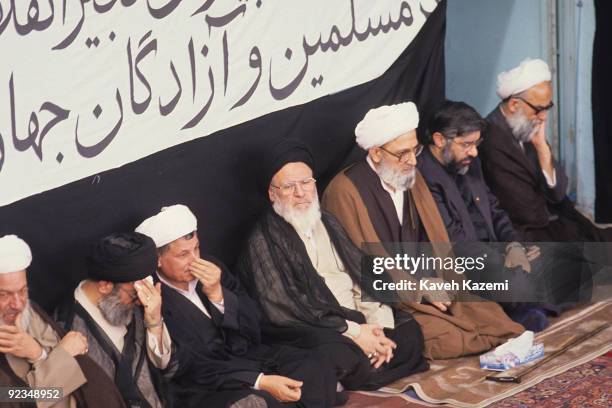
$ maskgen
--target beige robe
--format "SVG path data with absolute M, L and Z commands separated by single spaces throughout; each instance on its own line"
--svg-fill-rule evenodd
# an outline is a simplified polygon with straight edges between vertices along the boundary
M 16 357 L 10 354 L 5 355 L 10 367 L 16 375 L 33 387 L 62 387 L 64 397 L 56 402 L 38 402 L 37 407 L 70 408 L 76 407 L 76 401 L 70 394 L 87 382 L 82 370 L 74 357 L 57 344 L 60 340 L 51 326 L 47 323 L 28 305 L 29 312 L 31 317 L 26 332 L 36 339 L 48 354 L 46 358 L 31 365 L 26 359 Z
M 497 303 L 481 300 L 474 302 L 453 302 L 448 312 L 443 312 L 433 306 L 420 303 L 422 294 L 418 293 L 416 298 L 407 299 L 396 307 L 410 311 L 420 325 L 424 335 L 425 345 L 425 357 L 432 359 L 446 359 L 484 352 L 523 332 L 525 328 L 511 320 Z M 341 223 L 354 243 L 361 248 L 363 243 L 381 242 L 369 216 L 368 211 L 355 185 L 345 174 L 346 169 L 338 174 L 329 184 L 322 198 L 322 208 L 332 213 Z M 446 256 L 451 252 L 448 236 L 436 205 L 421 175 L 417 171 L 415 184 L 411 191 L 419 217 L 438 256 Z M 443 277 L 447 280 L 448 276 L 445 272 Z M 392 271 L 391 276 L 396 279 Z

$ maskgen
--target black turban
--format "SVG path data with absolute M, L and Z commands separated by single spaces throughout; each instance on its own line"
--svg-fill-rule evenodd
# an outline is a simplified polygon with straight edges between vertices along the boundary
M 91 254 L 87 257 L 88 277 L 97 281 L 101 280 L 116 283 L 133 282 L 151 275 L 156 271 L 157 263 L 157 255 L 155 243 L 149 236 L 136 232 L 110 234 L 95 243 L 92 247 Z
M 302 162 L 309 166 L 314 172 L 315 168 L 314 158 L 309 150 L 304 144 L 297 140 L 293 139 L 285 139 L 274 146 L 263 164 L 263 170 L 261 178 L 261 186 L 267 191 L 268 187 L 273 176 L 286 164 L 296 162 Z

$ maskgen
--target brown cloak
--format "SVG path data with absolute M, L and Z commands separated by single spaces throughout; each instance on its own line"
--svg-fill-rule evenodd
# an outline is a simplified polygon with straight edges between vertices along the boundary
M 441 257 L 451 253 L 449 239 L 439 212 L 422 176 L 417 171 L 415 185 L 405 193 L 404 224 L 400 225 L 389 194 L 383 189 L 379 178 L 366 161 L 362 161 L 343 170 L 331 181 L 322 198 L 322 207 L 336 216 L 356 245 L 362 247 L 362 243 L 385 242 L 397 242 L 399 238 L 405 239 L 411 235 L 403 233 L 407 224 L 415 225 L 417 232 L 421 226 L 423 231 L 412 235 L 421 239 L 424 233 L 433 246 L 434 252 Z M 411 312 L 421 326 L 425 340 L 425 357 L 432 359 L 445 359 L 484 352 L 523 332 L 524 328 L 511 320 L 497 303 L 481 300 L 470 302 L 454 302 L 446 313 L 433 306 L 420 303 L 422 293 L 416 293 L 416 298 L 407 299 L 397 307 Z M 373 222 L 374 219 L 378 220 L 378 229 Z M 385 226 L 379 225 L 384 222 Z

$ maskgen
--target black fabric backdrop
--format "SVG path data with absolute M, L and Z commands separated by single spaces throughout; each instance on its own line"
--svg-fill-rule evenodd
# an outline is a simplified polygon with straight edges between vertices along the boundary
M 229 265 L 234 263 L 251 225 L 267 204 L 267 197 L 261 189 L 257 177 L 261 159 L 273 144 L 286 137 L 300 138 L 311 148 L 315 157 L 319 193 L 341 167 L 360 158 L 365 154 L 354 143 L 354 127 L 370 108 L 410 100 L 414 101 L 421 112 L 421 124 L 425 123 L 427 112 L 444 98 L 445 88 L 444 50 L 446 3 L 442 0 L 418 35 L 386 73 L 372 81 L 303 105 L 276 112 L 202 138 L 170 148 L 127 165 L 24 199 L 0 209 L 0 235 L 17 234 L 31 245 L 34 260 L 28 271 L 31 297 L 49 310 L 65 296 L 72 296 L 72 290 L 85 275 L 84 257 L 91 242 L 110 232 L 132 230 L 145 218 L 157 212 L 162 206 L 180 203 L 188 205 L 197 217 L 202 252 L 214 254 Z
M 612 155 L 612 98 L 612 82 L 609 77 L 612 72 L 612 26 L 610 22 L 612 18 L 612 2 L 608 0 L 595 0 L 596 20 L 596 28 L 593 55 L 592 91 L 593 131 L 594 145 L 596 190 L 595 213 L 596 222 L 607 223 L 612 223 L 612 173 L 611 169 Z

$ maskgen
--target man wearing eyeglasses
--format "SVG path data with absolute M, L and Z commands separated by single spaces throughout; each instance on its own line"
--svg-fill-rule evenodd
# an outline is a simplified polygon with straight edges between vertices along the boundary
M 407 319 L 396 317 L 388 305 L 374 301 L 362 301 L 361 270 L 361 252 L 350 240 L 343 228 L 331 214 L 320 211 L 318 196 L 313 176 L 314 160 L 309 150 L 297 141 L 288 140 L 275 147 L 268 159 L 262 176 L 272 208 L 259 219 L 250 235 L 239 263 L 240 276 L 263 312 L 269 329 L 265 331 L 276 341 L 314 350 L 331 363 L 341 384 L 348 389 L 374 390 L 416 372 L 425 371 L 428 366 L 422 355 L 422 335 L 418 325 L 409 315 Z
M 546 310 L 536 304 L 508 303 L 515 299 L 535 302 L 540 291 L 536 290 L 537 282 L 542 279 L 542 272 L 540 268 L 532 273 L 532 262 L 540 256 L 540 248 L 532 246 L 526 250 L 520 242 L 522 238 L 514 228 L 506 212 L 500 208 L 497 198 L 491 193 L 484 180 L 477 149 L 482 141 L 481 132 L 486 128 L 486 122 L 472 107 L 463 102 L 444 101 L 433 114 L 428 123 L 429 145 L 419 161 L 418 168 L 425 179 L 437 204 L 457 256 L 472 257 L 487 255 L 486 269 L 466 272 L 469 278 L 481 282 L 497 282 L 509 279 L 510 289 L 501 294 L 494 292 L 485 295 L 496 301 L 505 300 L 503 306 L 513 320 L 536 332 L 544 329 L 547 325 Z M 492 327 L 502 328 L 509 318 L 500 310 L 499 322 Z M 490 304 L 492 308 L 499 308 L 498 304 Z M 504 334 L 508 335 L 513 333 L 507 330 Z
M 528 241 L 612 241 L 612 229 L 599 229 L 577 211 L 566 195 L 568 181 L 561 166 L 554 158 L 546 139 L 546 128 L 549 110 L 553 107 L 551 73 L 547 63 L 539 59 L 526 59 L 518 66 L 499 75 L 497 82 L 497 93 L 502 102 L 487 116 L 488 127 L 483 136 L 482 161 L 485 178 L 515 226 Z
M 366 159 L 344 170 L 334 178 L 327 188 L 323 197 L 323 206 L 338 218 L 356 245 L 378 242 L 383 243 L 412 242 L 421 250 L 432 250 L 436 256 L 443 257 L 448 247 L 449 237 L 442 217 L 423 177 L 416 166 L 421 157 L 423 149 L 417 139 L 418 113 L 413 103 L 385 106 L 370 110 L 355 129 L 357 143 L 368 152 Z M 485 351 L 502 342 L 507 335 L 522 332 L 522 327 L 510 321 L 497 305 L 489 306 L 488 302 L 451 302 L 453 294 L 442 291 L 426 291 L 410 293 L 403 291 L 401 308 L 409 311 L 421 327 L 424 337 L 424 354 L 427 358 L 438 359 L 453 358 Z M 461 166 L 468 165 L 469 155 L 465 155 L 460 162 Z M 387 245 L 388 252 L 394 249 Z
M 152 239 L 140 233 L 129 232 L 109 235 L 95 242 L 87 259 L 88 278 L 80 283 L 74 292 L 74 298 L 56 309 L 56 318 L 66 328 L 83 334 L 87 337 L 89 346 L 88 354 L 115 383 L 128 407 L 160 408 L 168 404 L 166 389 L 161 374 L 169 377 L 179 368 L 171 339 L 161 313 L 162 303 L 160 285 L 155 286 L 148 276 L 155 273 L 157 262 L 156 248 Z

